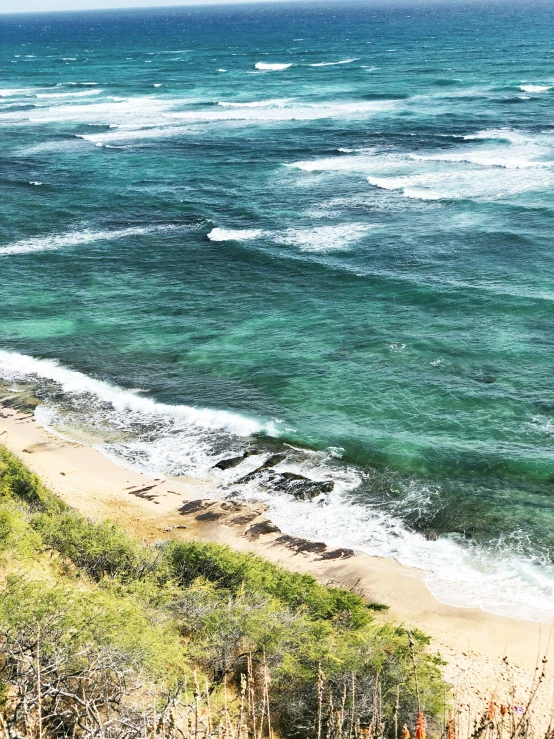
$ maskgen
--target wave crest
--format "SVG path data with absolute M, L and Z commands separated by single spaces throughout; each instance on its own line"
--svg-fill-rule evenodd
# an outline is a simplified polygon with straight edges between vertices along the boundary
M 269 63 L 259 62 L 254 65 L 257 70 L 264 71 L 281 71 L 290 68 L 292 65 L 292 63 Z
M 159 225 L 147 227 L 134 227 L 112 230 L 97 231 L 88 229 L 25 239 L 5 246 L 0 247 L 0 256 L 14 255 L 56 250 L 98 241 L 115 240 L 137 235 L 142 235 L 159 231 L 173 230 L 180 227 L 173 225 Z M 30 183 L 34 185 L 43 183 Z

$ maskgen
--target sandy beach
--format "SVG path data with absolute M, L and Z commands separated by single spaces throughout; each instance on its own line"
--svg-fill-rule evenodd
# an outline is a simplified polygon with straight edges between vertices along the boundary
M 444 674 L 454 688 L 454 705 L 462 721 L 470 721 L 484 710 L 492 695 L 503 700 L 525 703 L 526 693 L 542 668 L 537 669 L 543 656 L 552 657 L 554 649 L 550 643 L 551 625 L 491 615 L 478 609 L 457 608 L 439 603 L 424 584 L 425 572 L 404 568 L 392 561 L 343 550 L 331 550 L 322 543 L 311 543 L 290 537 L 276 528 L 267 516 L 263 507 L 220 498 L 209 480 L 153 478 L 118 466 L 92 447 L 65 440 L 39 426 L 32 415 L 4 407 L 0 410 L 0 441 L 42 479 L 47 486 L 68 504 L 90 518 L 111 520 L 148 541 L 158 541 L 169 537 L 192 538 L 222 542 L 240 550 L 254 552 L 296 571 L 311 573 L 322 581 L 357 588 L 369 600 L 386 604 L 390 609 L 378 618 L 392 619 L 421 629 L 432 637 L 431 651 L 440 653 L 446 662 Z M 538 729 L 546 729 L 552 715 L 554 680 L 547 664 L 547 675 L 540 687 L 535 700 Z M 512 680 L 515 685 L 515 696 L 508 697 Z M 505 656 L 509 663 L 508 669 L 503 666 Z

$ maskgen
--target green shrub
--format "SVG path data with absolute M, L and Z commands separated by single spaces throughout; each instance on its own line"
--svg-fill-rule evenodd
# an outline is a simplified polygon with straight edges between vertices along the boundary
M 443 711 L 444 686 L 436 659 L 426 653 L 429 639 L 415 631 L 412 657 L 407 630 L 397 625 L 379 623 L 359 594 L 320 584 L 315 578 L 289 571 L 252 554 L 242 554 L 218 543 L 172 542 L 150 547 L 109 522 L 92 523 L 54 498 L 19 461 L 0 447 L 0 566 L 18 563 L 30 576 L 11 577 L 0 593 L 0 633 L 33 634 L 38 624 L 50 634 L 53 648 L 60 650 L 69 675 L 84 653 L 87 670 L 101 654 L 115 660 L 123 674 L 149 676 L 160 686 L 173 684 L 192 667 L 208 677 L 213 688 L 229 675 L 238 688 L 249 658 L 257 670 L 266 662 L 271 672 L 271 706 L 282 737 L 313 737 L 317 711 L 317 688 L 320 670 L 325 674 L 326 709 L 343 701 L 359 721 L 370 723 L 378 696 L 380 714 L 389 728 L 398 701 L 398 720 L 413 723 L 418 704 L 414 675 L 415 658 L 420 698 L 430 721 Z M 45 552 L 48 548 L 60 553 L 55 566 Z M 48 568 L 49 579 L 36 582 Z M 8 678 L 0 673 L 0 688 Z M 31 572 L 35 557 L 38 566 Z
M 47 490 L 36 475 L 26 468 L 24 464 L 13 455 L 4 447 L 0 445 L 0 499 L 9 499 L 22 501 L 33 506 L 45 506 L 49 504 L 54 504 L 57 500 Z M 63 506 L 60 500 L 58 506 Z
M 70 559 L 94 579 L 99 580 L 107 576 L 120 578 L 127 581 L 141 579 L 158 572 L 163 555 L 151 547 L 144 546 L 138 539 L 123 532 L 120 528 L 109 522 L 96 523 L 86 519 L 76 512 L 68 510 L 63 512 L 43 512 L 35 514 L 32 518 L 32 524 L 40 533 L 45 543 Z
M 0 555 L 5 552 L 11 552 L 15 550 L 19 556 L 36 556 L 36 553 L 42 549 L 42 540 L 40 536 L 29 524 L 26 520 L 20 508 L 18 508 L 16 503 L 10 500 L 6 500 L 0 503 Z
M 262 592 L 274 597 L 290 608 L 304 610 L 314 619 L 334 620 L 354 628 L 359 628 L 370 622 L 371 616 L 362 598 L 357 594 L 337 588 L 323 586 L 312 576 L 295 573 L 273 564 L 256 555 L 239 553 L 222 544 L 193 542 L 173 542 L 165 548 L 175 573 L 184 588 L 200 577 L 216 584 L 221 588 L 235 592 L 244 585 L 249 590 Z

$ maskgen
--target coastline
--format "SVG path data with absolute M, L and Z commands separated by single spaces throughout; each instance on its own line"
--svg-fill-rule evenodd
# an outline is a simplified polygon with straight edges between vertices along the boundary
M 356 588 L 370 601 L 386 604 L 390 609 L 379 617 L 419 628 L 432 638 L 431 651 L 440 653 L 446 662 L 443 673 L 455 689 L 455 702 L 462 718 L 477 717 L 493 695 L 502 691 L 503 657 L 508 657 L 514 682 L 523 693 L 515 698 L 524 704 L 524 688 L 531 685 L 541 658 L 554 656 L 554 645 L 550 644 L 551 625 L 489 614 L 477 608 L 457 608 L 440 603 L 429 591 L 424 582 L 425 572 L 404 567 L 390 560 L 362 554 L 324 548 L 323 544 L 310 546 L 277 530 L 264 514 L 264 506 L 229 502 L 215 497 L 212 481 L 188 478 L 170 479 L 154 478 L 119 466 L 92 447 L 65 440 L 40 427 L 32 415 L 2 407 L 0 414 L 0 441 L 42 479 L 46 485 L 69 505 L 93 519 L 109 519 L 149 542 L 173 537 L 195 538 L 220 542 L 239 550 L 253 552 L 296 571 L 312 574 L 321 580 Z M 548 726 L 554 693 L 554 678 L 549 674 L 541 687 L 535 707 L 541 725 Z

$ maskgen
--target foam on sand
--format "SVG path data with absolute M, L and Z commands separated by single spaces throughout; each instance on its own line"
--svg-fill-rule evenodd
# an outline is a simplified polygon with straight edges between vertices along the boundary
M 0 377 L 12 383 L 40 386 L 43 403 L 35 411 L 35 417 L 40 424 L 65 438 L 90 443 L 104 455 L 124 467 L 152 474 L 187 475 L 200 478 L 208 475 L 223 448 L 241 448 L 245 438 L 257 433 L 278 434 L 273 423 L 263 424 L 252 418 L 223 410 L 161 403 L 140 394 L 138 390 L 125 389 L 62 366 L 57 362 L 4 351 L 0 351 Z
M 348 470 L 324 503 L 291 500 L 286 494 L 266 493 L 252 487 L 242 495 L 248 500 L 264 502 L 268 507 L 268 515 L 284 531 L 291 535 L 327 543 L 331 547 L 347 547 L 373 556 L 393 559 L 405 566 L 426 571 L 425 583 L 433 595 L 442 603 L 463 608 L 480 608 L 489 613 L 530 620 L 554 622 L 554 568 L 512 553 L 500 545 L 496 548 L 469 546 L 445 537 L 430 542 L 421 534 L 408 530 L 394 513 L 384 511 L 371 502 L 360 504 L 355 502 L 350 493 L 359 483 L 353 470 Z M 426 507 L 432 497 L 432 491 L 424 487 L 413 487 L 403 492 L 403 506 Z M 293 469 L 287 465 L 286 469 L 315 478 L 312 466 L 322 467 L 326 461 L 320 457 L 315 457 Z M 319 474 L 326 475 L 323 468 Z

